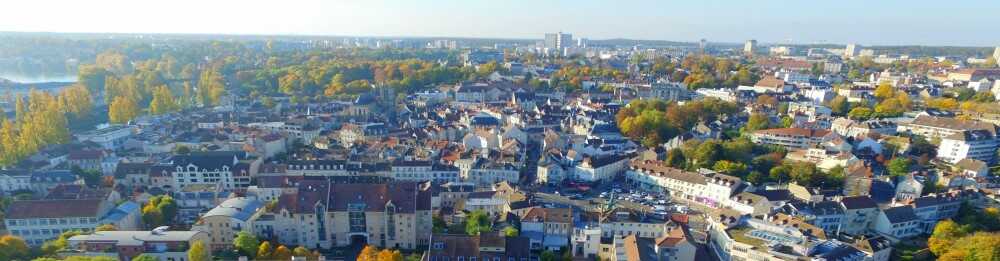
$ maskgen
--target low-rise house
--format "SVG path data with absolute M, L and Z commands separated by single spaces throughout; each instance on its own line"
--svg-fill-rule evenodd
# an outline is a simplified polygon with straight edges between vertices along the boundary
M 848 220 L 843 206 L 839 203 L 834 201 L 820 201 L 807 203 L 801 202 L 794 202 L 783 205 L 781 211 L 800 218 L 804 221 L 825 231 L 832 234 L 836 234 L 840 232 L 844 224 Z
M 75 135 L 78 141 L 84 142 L 85 141 L 93 142 L 101 146 L 103 149 L 114 150 L 122 147 L 129 138 L 133 135 L 133 131 L 132 127 L 123 125 L 113 125 L 108 127 L 94 130 Z
M 31 184 L 31 174 L 29 171 L 19 170 L 0 170 L 0 195 L 8 196 L 21 191 L 29 191 L 32 189 Z
M 852 197 L 845 197 L 840 200 L 840 203 L 843 207 L 845 214 L 846 220 L 841 230 L 844 233 L 852 235 L 861 235 L 865 234 L 877 219 L 881 211 L 880 211 L 876 202 L 867 196 L 854 196 Z
M 884 236 L 893 242 L 895 242 L 918 235 L 922 233 L 921 222 L 915 213 L 912 206 L 907 205 L 888 208 L 880 212 L 872 228 L 876 232 Z
M 869 137 L 873 135 L 896 135 L 897 131 L 897 124 L 891 121 L 881 120 L 870 120 L 862 122 L 858 122 L 847 118 L 835 118 L 831 124 L 831 129 L 833 132 L 845 137 Z
M 459 203 L 460 209 L 468 211 L 482 211 L 493 217 L 499 217 L 507 214 L 510 210 L 509 200 L 501 195 L 503 194 L 496 191 L 482 191 L 478 192 L 473 192 L 468 194 L 463 202 Z
M 696 260 L 697 248 L 688 238 L 684 230 L 680 228 L 672 229 L 670 234 L 666 236 L 658 238 L 647 238 L 631 235 L 614 239 L 614 261 L 661 261 L 684 260 Z
M 434 234 L 430 245 L 430 249 L 425 255 L 424 260 L 435 261 L 446 261 L 451 260 L 456 261 L 489 260 L 524 261 L 533 260 L 537 257 L 531 254 L 529 240 L 524 237 L 505 237 L 498 234 L 486 233 L 477 236 L 444 234 Z
M 920 219 L 919 229 L 921 233 L 932 233 L 936 224 L 943 220 L 953 218 L 957 215 L 960 208 L 963 202 L 977 199 L 980 193 L 973 191 L 959 190 L 954 192 L 934 194 L 913 199 L 910 204 L 914 210 L 915 215 Z
M 849 152 L 835 152 L 822 148 L 809 148 L 802 150 L 794 150 L 787 153 L 785 159 L 792 161 L 809 162 L 815 164 L 816 167 L 824 171 L 829 171 L 834 168 L 839 166 L 842 167 L 848 166 L 859 160 L 856 156 Z
M 151 231 L 101 231 L 90 234 L 74 236 L 68 239 L 68 249 L 79 255 L 90 256 L 103 256 L 121 260 L 130 260 L 140 255 L 147 255 L 162 260 L 184 261 L 188 259 L 188 252 L 193 244 L 198 241 L 208 241 L 208 233 L 196 231 L 169 231 L 158 229 Z
M 966 158 L 959 161 L 955 163 L 955 167 L 963 176 L 975 178 L 980 177 L 986 177 L 989 175 L 989 171 L 988 164 L 983 161 L 974 159 Z
M 521 227 L 520 232 L 521 236 L 526 237 L 530 239 L 532 249 L 543 249 L 556 251 L 569 246 L 569 239 L 573 229 L 573 213 L 572 209 L 566 208 L 548 208 L 532 207 L 525 214 L 521 216 Z

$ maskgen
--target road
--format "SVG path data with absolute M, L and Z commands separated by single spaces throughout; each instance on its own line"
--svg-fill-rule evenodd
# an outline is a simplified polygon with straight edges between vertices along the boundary
M 596 211 L 598 207 L 606 204 L 606 200 L 597 197 L 587 200 L 574 200 L 564 196 L 555 194 L 538 192 L 539 193 L 535 193 L 535 198 L 544 203 L 551 203 L 564 205 L 575 206 L 587 211 Z M 618 207 L 622 207 L 633 210 L 648 212 L 653 212 L 652 208 L 637 203 L 626 201 L 617 201 L 616 204 Z

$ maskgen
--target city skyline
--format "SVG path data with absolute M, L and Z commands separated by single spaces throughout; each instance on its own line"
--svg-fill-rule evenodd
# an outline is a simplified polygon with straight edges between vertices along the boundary
M 984 33 L 990 30 L 990 10 L 1000 10 L 1000 2 L 976 1 L 959 1 L 970 4 L 942 6 L 936 3 L 889 1 L 879 2 L 849 1 L 834 3 L 808 3 L 789 1 L 756 1 L 752 3 L 721 1 L 664 3 L 644 0 L 633 0 L 611 4 L 603 1 L 548 1 L 537 3 L 526 1 L 509 1 L 502 4 L 445 0 L 410 2 L 394 0 L 371 2 L 354 0 L 330 2 L 311 0 L 294 0 L 279 4 L 251 1 L 237 5 L 225 1 L 201 3 L 196 1 L 182 0 L 169 5 L 155 6 L 115 0 L 101 5 L 55 0 L 9 3 L 9 10 L 15 10 L 0 18 L 0 31 L 23 32 L 207 34 L 250 35 L 401 37 L 441 37 L 523 39 L 542 39 L 545 33 L 564 31 L 579 38 L 604 39 L 664 40 L 694 43 L 704 38 L 711 43 L 741 43 L 752 38 L 763 44 L 829 44 L 971 46 L 987 47 L 1000 45 L 1000 36 Z M 939 18 L 927 19 L 932 13 Z

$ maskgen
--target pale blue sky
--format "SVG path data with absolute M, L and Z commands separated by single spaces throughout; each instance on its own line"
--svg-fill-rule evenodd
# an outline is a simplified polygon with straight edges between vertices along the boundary
M 753 38 L 765 43 L 841 43 L 854 42 L 870 45 L 898 45 L 903 44 L 1000 46 L 1000 0 L 978 0 L 929 1 L 921 0 L 698 0 L 684 1 L 662 0 L 323 0 L 293 0 L 271 1 L 247 0 L 92 0 L 13 0 L 2 4 L 4 11 L 0 18 L 0 31 L 65 32 L 272 34 L 483 37 L 540 39 L 545 32 L 563 31 L 594 39 L 621 38 L 690 41 L 706 38 L 710 41 L 739 42 Z

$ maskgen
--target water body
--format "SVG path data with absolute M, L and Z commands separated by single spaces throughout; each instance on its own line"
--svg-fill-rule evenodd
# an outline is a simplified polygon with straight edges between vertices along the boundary
M 0 93 L 4 94 L 8 93 L 13 94 L 26 94 L 32 89 L 55 93 L 59 91 L 63 88 L 76 82 L 76 75 L 63 74 L 59 75 L 27 75 L 19 73 L 13 73 L 0 71 Z
M 35 74 L 31 75 L 15 72 L 0 71 L 0 78 L 6 79 L 15 82 L 25 84 L 45 83 L 52 82 L 74 82 L 77 80 L 77 76 L 73 74 Z

